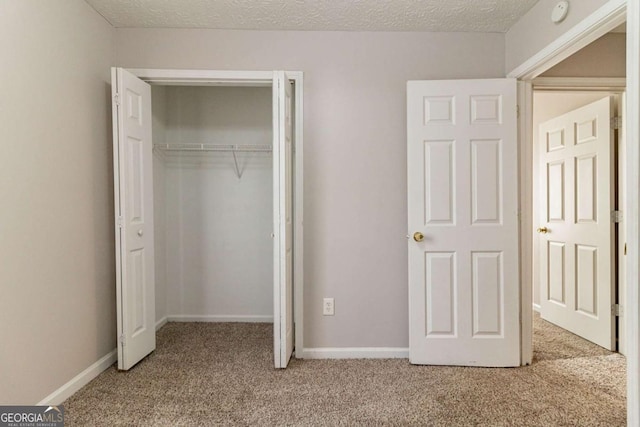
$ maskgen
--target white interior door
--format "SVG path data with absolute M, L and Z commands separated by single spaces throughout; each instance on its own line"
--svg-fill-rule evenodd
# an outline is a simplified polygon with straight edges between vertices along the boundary
M 610 96 L 540 124 L 540 217 L 543 222 L 538 229 L 540 240 L 541 317 L 610 350 L 615 350 L 615 325 L 612 310 L 615 289 L 614 250 L 612 212 L 614 205 L 613 131 L 610 124 L 614 104 Z
M 151 122 L 151 90 L 149 85 L 122 68 L 113 68 L 112 73 L 114 140 L 114 160 L 116 235 L 116 253 L 118 356 L 118 369 L 128 370 L 155 349 L 154 245 L 153 234 L 153 188 Z
M 277 70 L 274 74 L 273 91 L 273 109 L 274 131 L 273 151 L 274 219 L 274 356 L 276 368 L 286 368 L 292 354 L 294 345 L 293 302 L 293 250 L 292 199 L 292 86 L 285 73 Z
M 516 81 L 512 79 L 489 80 L 417 81 L 408 82 L 408 182 L 410 362 L 416 364 L 458 365 L 495 367 L 520 365 L 518 198 Z

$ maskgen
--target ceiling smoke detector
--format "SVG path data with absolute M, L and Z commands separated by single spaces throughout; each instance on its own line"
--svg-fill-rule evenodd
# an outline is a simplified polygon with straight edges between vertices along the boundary
M 569 1 L 561 1 L 556 4 L 552 11 L 551 19 L 555 23 L 559 23 L 563 21 L 566 17 L 568 13 L 569 7 Z

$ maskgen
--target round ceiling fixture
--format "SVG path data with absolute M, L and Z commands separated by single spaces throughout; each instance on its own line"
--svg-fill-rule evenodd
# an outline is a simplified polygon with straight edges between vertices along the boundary
M 559 23 L 563 21 L 566 17 L 568 13 L 569 7 L 569 1 L 561 1 L 556 4 L 552 11 L 551 19 L 555 23 Z

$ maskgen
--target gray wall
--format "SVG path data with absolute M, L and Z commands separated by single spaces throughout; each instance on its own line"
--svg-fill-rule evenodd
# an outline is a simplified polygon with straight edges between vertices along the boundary
M 259 70 L 285 69 L 305 71 L 305 218 L 305 347 L 404 347 L 408 346 L 407 235 L 406 140 L 406 81 L 414 79 L 487 78 L 504 76 L 504 34 L 424 33 L 266 32 L 200 30 L 117 29 L 117 64 L 124 67 Z M 324 317 L 321 310 L 323 297 L 335 297 L 336 316 Z
M 112 169 L 109 68 L 114 62 L 114 30 L 82 0 L 49 1 L 21 0 L 0 2 L 0 45 L 2 93 L 0 97 L 0 138 L 3 150 L 0 159 L 0 291 L 0 404 L 32 404 L 38 402 L 115 348 L 116 342 Z

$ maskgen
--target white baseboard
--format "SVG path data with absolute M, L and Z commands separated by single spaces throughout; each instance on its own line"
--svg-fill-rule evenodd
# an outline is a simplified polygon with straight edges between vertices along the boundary
M 533 306 L 533 310 L 536 312 L 540 313 L 541 307 L 539 304 L 535 304 L 534 302 Z
M 234 322 L 257 323 L 273 323 L 273 316 L 267 315 L 263 316 L 259 315 L 168 315 L 166 318 L 168 322 Z
M 168 321 L 168 317 L 166 316 L 156 322 L 156 326 L 155 327 L 156 331 L 157 331 L 163 327 Z
M 101 358 L 61 387 L 56 390 L 38 403 L 36 405 L 60 405 L 66 400 L 100 374 L 107 369 L 117 361 L 117 349 L 115 349 Z
M 304 348 L 299 356 L 297 352 L 295 356 L 304 359 L 377 359 L 400 358 L 409 358 L 409 348 L 381 347 L 354 347 L 352 348 Z

